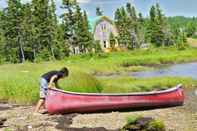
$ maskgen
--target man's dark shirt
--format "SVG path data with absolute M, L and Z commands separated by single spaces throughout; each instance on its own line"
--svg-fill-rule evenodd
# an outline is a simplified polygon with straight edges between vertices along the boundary
M 57 75 L 57 77 L 54 81 L 54 83 L 57 83 L 58 80 L 64 76 L 64 72 L 63 74 L 61 71 L 50 71 L 50 72 L 43 74 L 41 77 L 47 80 L 48 84 L 49 83 L 51 78 L 55 75 Z

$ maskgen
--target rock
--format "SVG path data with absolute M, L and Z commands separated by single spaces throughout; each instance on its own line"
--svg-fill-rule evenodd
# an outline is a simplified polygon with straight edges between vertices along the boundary
M 142 128 L 148 125 L 151 120 L 152 122 L 153 118 L 149 117 L 142 117 L 144 118 L 140 118 L 136 121 L 136 125 L 137 125 Z
M 0 118 L 0 127 L 4 125 L 5 121 L 8 119 L 4 118 Z

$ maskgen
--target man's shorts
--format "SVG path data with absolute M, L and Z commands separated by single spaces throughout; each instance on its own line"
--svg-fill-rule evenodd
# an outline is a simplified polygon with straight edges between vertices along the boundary
M 40 80 L 40 97 L 41 99 L 45 99 L 47 95 L 48 85 L 48 83 L 46 79 L 42 78 Z

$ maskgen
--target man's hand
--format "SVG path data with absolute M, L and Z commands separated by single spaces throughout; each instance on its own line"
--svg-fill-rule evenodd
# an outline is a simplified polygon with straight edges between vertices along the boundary
M 48 87 L 49 88 L 54 88 L 55 86 L 53 84 L 54 80 L 59 76 L 55 75 L 50 79 L 50 81 Z
M 54 85 L 53 84 L 49 84 L 48 87 L 50 89 L 54 88 Z

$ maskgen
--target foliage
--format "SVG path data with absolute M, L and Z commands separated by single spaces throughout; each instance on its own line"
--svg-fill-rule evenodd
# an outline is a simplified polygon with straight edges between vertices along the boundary
M 63 21 L 62 20 L 64 31 L 64 39 L 68 41 L 70 49 L 71 49 L 71 54 L 78 54 L 82 53 L 91 52 L 91 48 L 94 48 L 94 46 L 90 45 L 94 43 L 93 38 L 93 36 L 89 30 L 90 30 L 87 16 L 86 11 L 82 12 L 80 6 L 75 2 L 77 1 L 64 0 L 63 2 L 63 6 L 62 8 L 66 10 L 64 14 L 62 15 Z
M 102 16 L 103 15 L 103 11 L 99 8 L 101 7 L 97 7 L 96 10 L 96 15 L 98 16 Z
M 64 11 L 60 17 L 60 19 L 56 14 L 56 5 L 54 0 L 33 0 L 28 3 L 22 3 L 21 0 L 7 0 L 8 6 L 7 8 L 0 9 L 0 63 L 23 63 L 26 61 L 36 62 L 41 61 L 47 61 L 56 59 L 60 60 L 70 55 L 93 53 L 93 52 L 97 53 L 101 51 L 101 49 L 98 41 L 94 41 L 89 25 L 88 17 L 86 11 L 82 10 L 76 0 L 63 0 L 61 6 Z M 131 3 L 127 3 L 126 6 L 118 8 L 115 13 L 115 23 L 119 32 L 119 36 L 115 39 L 111 34 L 110 40 L 113 45 L 114 39 L 118 41 L 120 48 L 135 49 L 139 48 L 146 43 L 150 43 L 155 46 L 160 47 L 169 46 L 173 46 L 179 49 L 183 49 L 187 47 L 187 37 L 196 37 L 197 24 L 197 20 L 195 17 L 191 18 L 180 17 L 171 17 L 167 18 L 158 4 L 152 6 L 150 10 L 150 16 L 146 18 L 143 17 L 142 13 L 138 13 L 135 8 Z M 104 15 L 100 8 L 97 8 L 97 15 Z
M 119 32 L 119 36 L 118 39 L 120 46 L 126 47 L 132 49 L 138 47 L 139 43 L 138 39 L 139 33 L 139 24 L 138 19 L 136 14 L 136 10 L 134 6 L 130 6 L 132 5 L 129 3 L 127 3 L 126 8 L 124 7 L 118 8 L 115 13 L 115 22 Z
M 165 126 L 163 122 L 163 121 L 153 119 L 153 118 L 138 116 L 130 116 L 129 115 L 128 120 L 127 124 L 120 130 L 122 131 L 126 131 L 130 130 L 135 131 L 165 131 Z
M 150 122 L 148 127 L 147 130 L 148 131 L 165 131 L 165 126 L 163 122 L 159 120 L 154 120 Z
M 0 54 L 6 59 L 0 60 L 2 61 L 14 63 L 22 63 L 26 61 L 24 60 L 35 62 L 42 60 L 46 60 L 61 59 L 69 55 L 70 49 L 74 49 L 78 47 L 80 51 L 78 52 L 83 53 L 90 52 L 95 46 L 91 44 L 94 43 L 92 34 L 90 33 L 89 28 L 88 18 L 86 12 L 82 12 L 79 6 L 76 1 L 64 0 L 62 4 L 62 8 L 66 10 L 65 11 L 62 16 L 62 23 L 58 23 L 58 18 L 56 14 L 56 6 L 54 0 L 32 0 L 31 2 L 23 4 L 20 0 L 8 0 L 8 7 L 0 11 Z
M 141 116 L 135 115 L 137 116 L 128 116 L 127 119 L 127 124 L 132 124 L 136 122 L 139 118 L 142 118 L 142 116 Z
M 174 43 L 170 42 L 171 38 L 169 37 L 171 37 L 171 33 L 168 28 L 166 21 L 166 19 L 161 9 L 160 8 L 159 4 L 157 2 L 157 4 L 152 6 L 150 10 L 150 19 L 148 20 L 148 24 L 146 32 L 146 41 L 150 42 L 156 46 L 158 47 L 163 46 L 169 46 Z

